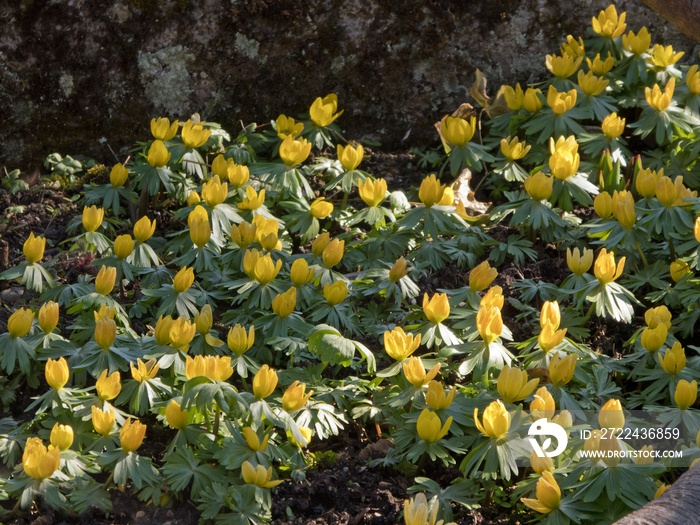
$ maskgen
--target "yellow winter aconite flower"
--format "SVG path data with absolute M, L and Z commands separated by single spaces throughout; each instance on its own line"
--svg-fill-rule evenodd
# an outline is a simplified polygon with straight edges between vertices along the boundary
M 246 441 L 247 445 L 251 450 L 256 451 L 263 451 L 267 446 L 270 434 L 265 435 L 262 442 L 260 441 L 256 432 L 249 426 L 242 429 L 242 433 Z
M 337 239 L 333 239 L 327 244 L 322 253 L 322 257 L 325 268 L 331 268 L 338 264 L 343 258 L 345 242 Z
M 409 357 L 420 345 L 421 339 L 421 333 L 415 336 L 411 333 L 406 333 L 401 327 L 397 326 L 393 330 L 384 332 L 383 337 L 383 341 L 385 350 L 389 356 L 397 361 L 403 361 Z
M 510 110 L 515 111 L 520 110 L 523 105 L 524 93 L 521 87 L 518 82 L 515 88 L 508 86 L 503 86 L 502 89 L 503 95 Z
M 52 332 L 57 326 L 59 318 L 59 305 L 53 301 L 48 301 L 41 306 L 38 315 L 38 323 L 43 332 L 47 334 Z
M 513 161 L 521 159 L 528 153 L 532 146 L 527 145 L 525 141 L 519 141 L 518 137 L 513 137 L 512 140 L 510 136 L 507 138 L 502 139 L 500 144 L 502 153 L 509 161 Z
M 216 175 L 202 185 L 201 197 L 210 208 L 213 208 L 222 203 L 226 198 L 228 194 L 228 183 L 226 182 L 222 183 L 218 175 Z
M 178 120 L 174 120 L 171 124 L 168 118 L 159 117 L 158 119 L 154 118 L 151 120 L 150 127 L 153 137 L 158 140 L 164 141 L 171 140 L 176 135 L 179 125 Z
M 101 401 L 108 401 L 117 397 L 121 390 L 120 377 L 119 371 L 117 371 L 108 376 L 108 370 L 104 369 L 101 373 L 96 383 L 96 390 L 98 397 Z
M 207 211 L 205 207 L 201 205 L 196 205 L 193 209 L 188 215 L 187 219 L 188 227 L 191 228 L 195 222 L 200 220 L 203 221 L 208 221 L 209 216 Z
M 431 370 L 426 373 L 424 366 L 420 357 L 411 356 L 408 361 L 403 364 L 402 368 L 405 376 L 408 381 L 417 388 L 420 388 L 426 385 L 436 377 L 439 372 L 441 367 L 440 363 L 435 364 Z
M 154 331 L 154 336 L 156 341 L 158 345 L 165 346 L 170 344 L 170 336 L 169 334 L 173 321 L 172 317 L 168 315 L 169 316 L 160 316 L 156 324 Z
M 276 278 L 282 266 L 282 260 L 279 258 L 275 264 L 270 254 L 263 255 L 257 250 L 247 250 L 244 256 L 244 271 L 249 277 L 264 286 Z
M 667 208 L 673 207 L 677 197 L 677 191 L 674 183 L 668 176 L 661 176 L 658 180 L 655 193 L 658 200 L 662 204 Z
M 93 405 L 91 409 L 92 413 L 92 420 L 93 426 L 96 432 L 104 436 L 109 436 L 114 425 L 115 421 L 115 416 L 112 408 L 108 406 L 104 412 Z
M 582 275 L 588 271 L 592 265 L 593 261 L 593 250 L 587 248 L 583 250 L 583 254 L 582 256 L 577 246 L 572 250 L 571 248 L 567 248 L 567 265 L 572 272 L 578 276 Z
M 302 122 L 296 123 L 294 118 L 288 117 L 284 114 L 280 114 L 276 121 L 277 137 L 283 140 L 290 136 L 294 139 L 302 133 L 304 129 L 304 125 Z
M 256 225 L 252 225 L 245 221 L 238 225 L 234 224 L 231 227 L 230 233 L 232 241 L 241 249 L 246 249 L 255 240 L 257 233 L 257 229 Z
M 229 349 L 236 355 L 240 357 L 242 355 L 250 349 L 254 343 L 255 339 L 255 327 L 251 324 L 247 334 L 244 327 L 237 323 L 234 327 L 230 328 L 227 338 L 227 344 Z
M 67 362 L 63 356 L 57 360 L 48 359 L 48 360 L 45 366 L 45 379 L 50 387 L 57 391 L 62 389 L 68 381 L 69 377 L 69 370 Z
M 133 251 L 135 243 L 134 239 L 128 234 L 124 234 L 119 236 L 115 239 L 113 249 L 114 253 L 119 260 L 125 260 Z
M 483 341 L 488 345 L 495 341 L 501 334 L 503 330 L 503 324 L 500 309 L 494 306 L 491 307 L 481 306 L 477 314 L 476 321 L 477 329 Z
M 603 219 L 610 219 L 613 215 L 613 202 L 612 197 L 608 192 L 603 191 L 596 196 L 594 200 L 594 209 L 597 214 Z
M 358 191 L 361 198 L 369 207 L 377 207 L 385 198 L 387 190 L 387 182 L 383 179 L 378 179 L 374 181 L 367 179 L 358 181 Z
M 103 295 L 109 295 L 114 288 L 116 277 L 116 267 L 106 267 L 103 265 L 96 276 L 95 283 L 96 292 Z
M 419 198 L 425 207 L 431 207 L 439 202 L 443 198 L 446 186 L 447 185 L 442 184 L 437 180 L 435 175 L 431 173 L 431 175 L 423 179 L 419 188 Z
M 622 42 L 624 49 L 635 55 L 639 56 L 647 52 L 651 44 L 651 36 L 646 27 L 643 26 L 636 35 L 633 31 L 630 31 L 626 34 L 622 36 Z
M 182 140 L 186 147 L 191 148 L 197 148 L 202 146 L 209 138 L 212 130 L 205 129 L 202 125 L 194 122 L 188 119 L 183 126 L 181 133 Z
M 137 450 L 141 445 L 145 435 L 146 430 L 146 426 L 137 420 L 132 422 L 131 418 L 127 418 L 120 432 L 120 443 L 123 451 L 126 453 Z
M 97 320 L 94 333 L 94 337 L 95 341 L 103 350 L 108 351 L 116 338 L 116 325 L 115 321 L 107 316 L 105 316 Z
M 334 207 L 332 203 L 325 200 L 325 197 L 319 197 L 312 202 L 310 206 L 310 212 L 312 216 L 318 219 L 322 219 L 330 215 L 333 211 Z
M 272 308 L 274 313 L 280 317 L 287 317 L 293 312 L 296 306 L 297 292 L 296 287 L 291 287 L 284 293 L 279 294 L 272 300 Z
M 309 266 L 305 259 L 300 258 L 295 260 L 290 269 L 290 278 L 295 287 L 299 287 L 309 282 L 313 278 L 314 270 L 309 268 Z
M 696 402 L 697 398 L 698 389 L 696 380 L 689 382 L 683 379 L 678 382 L 675 390 L 674 399 L 676 404 L 680 410 L 686 410 Z
M 615 256 L 614 252 L 609 252 L 604 248 L 602 248 L 595 262 L 594 269 L 594 273 L 599 282 L 604 285 L 614 281 L 619 278 L 623 271 L 626 259 L 626 257 L 621 257 L 616 266 L 615 263 Z
M 566 335 L 567 329 L 556 330 L 551 324 L 545 324 L 538 336 L 538 343 L 541 349 L 546 353 L 553 349 L 561 343 Z
M 615 38 L 623 34 L 626 28 L 625 20 L 626 16 L 624 12 L 618 17 L 614 4 L 612 4 L 604 10 L 601 10 L 598 17 L 592 17 L 592 27 L 594 32 L 609 39 Z
M 189 222 L 190 231 L 189 232 L 191 240 L 196 247 L 200 249 L 204 248 L 211 238 L 211 227 L 208 220 L 197 217 L 190 221 Z
M 553 191 L 553 181 L 554 177 L 549 177 L 539 170 L 538 172 L 528 177 L 524 182 L 524 187 L 531 199 L 538 201 L 547 200 L 551 195 Z
M 609 84 L 609 80 L 595 76 L 592 71 L 584 74 L 583 71 L 579 71 L 577 79 L 578 79 L 578 84 L 584 94 L 589 97 L 597 96 L 601 94 Z
M 166 420 L 170 426 L 178 430 L 184 430 L 188 424 L 188 413 L 186 410 L 182 410 L 180 405 L 173 398 L 165 410 Z
M 443 196 L 437 204 L 441 206 L 452 206 L 454 203 L 454 192 L 451 187 L 447 186 L 444 190 Z
M 337 157 L 343 167 L 346 171 L 352 171 L 356 169 L 362 161 L 364 154 L 364 150 L 362 145 L 358 145 L 354 147 L 350 145 L 347 146 L 337 145 Z
M 567 40 L 560 48 L 562 55 L 567 54 L 575 58 L 578 57 L 583 57 L 585 54 L 585 50 L 583 41 L 581 37 L 579 37 L 578 42 L 572 35 L 568 35 Z
M 620 431 L 625 425 L 625 419 L 620 400 L 616 399 L 610 399 L 601 407 L 598 419 L 599 425 L 601 429 L 614 429 L 613 432 L 616 433 Z
M 226 381 L 233 373 L 233 369 L 231 366 L 231 356 L 207 356 L 197 355 L 194 359 L 189 356 L 186 357 L 185 368 L 186 378 L 189 380 L 195 377 L 206 377 L 214 381 Z
M 405 525 L 443 525 L 443 520 L 437 521 L 439 509 L 439 503 L 434 503 L 431 507 L 428 503 L 427 499 L 423 493 L 419 493 L 413 498 L 404 500 L 404 515 Z
M 573 424 L 573 420 L 571 414 L 568 410 L 562 410 L 558 414 L 551 418 L 551 422 L 558 424 L 564 428 L 570 428 Z
M 681 346 L 680 342 L 676 341 L 671 348 L 666 350 L 665 355 L 658 354 L 658 359 L 660 364 L 664 371 L 671 375 L 676 375 L 686 367 L 686 356 L 684 348 Z
M 307 140 L 303 138 L 296 140 L 289 134 L 283 141 L 279 149 L 279 154 L 286 166 L 290 168 L 304 162 L 309 156 L 311 149 L 311 144 Z
M 622 227 L 629 230 L 633 228 L 636 221 L 636 216 L 634 198 L 630 192 L 626 192 L 623 196 L 618 199 L 613 210 L 614 215 Z
M 560 308 L 557 301 L 545 301 L 542 306 L 539 320 L 540 322 L 540 326 L 550 325 L 554 330 L 558 329 L 561 321 L 561 315 Z
M 110 182 L 113 188 L 117 188 L 123 186 L 126 181 L 128 177 L 129 170 L 120 163 L 114 165 L 110 172 Z
M 605 136 L 609 139 L 613 139 L 619 137 L 623 132 L 625 127 L 626 119 L 618 117 L 617 113 L 613 113 L 604 118 L 602 124 L 601 129 Z
M 556 405 L 552 395 L 545 386 L 541 386 L 536 392 L 533 400 L 530 404 L 530 410 L 533 420 L 537 420 L 543 418 L 549 419 L 553 416 L 556 409 Z
M 257 192 L 255 190 L 252 186 L 246 186 L 246 197 L 244 197 L 238 205 L 238 209 L 249 210 L 255 210 L 259 208 L 264 204 L 265 198 L 265 190 L 264 188 Z
M 196 332 L 196 325 L 192 323 L 187 319 L 183 317 L 179 317 L 178 319 L 174 320 L 170 326 L 169 333 L 170 344 L 173 348 L 180 349 L 186 352 L 188 350 L 189 344 L 193 339 Z
M 194 274 L 194 269 L 191 267 L 187 267 L 185 266 L 178 271 L 173 280 L 173 285 L 175 293 L 181 293 L 187 291 L 192 285 L 195 279 Z
M 426 408 L 421 413 L 417 421 L 417 432 L 419 437 L 425 442 L 430 443 L 440 440 L 447 434 L 451 425 L 453 418 L 452 416 L 448 417 L 444 425 L 443 426 L 440 418 L 437 414 Z
M 424 294 L 424 297 L 422 305 L 423 311 L 427 319 L 434 324 L 439 324 L 449 317 L 450 313 L 450 306 L 448 298 L 445 293 L 436 293 L 429 300 L 427 294 Z
M 577 92 L 574 88 L 566 92 L 558 92 L 556 88 L 550 84 L 547 95 L 547 102 L 555 114 L 560 115 L 573 108 L 577 99 Z
M 635 186 L 640 195 L 647 199 L 653 198 L 656 194 L 656 188 L 659 180 L 663 175 L 663 168 L 658 171 L 658 172 L 647 169 L 643 169 L 639 170 L 636 177 Z
M 248 182 L 249 178 L 249 168 L 246 166 L 237 164 L 231 159 L 229 159 L 226 172 L 226 177 L 228 180 L 228 182 L 232 184 L 234 188 L 240 188 Z
M 312 430 L 307 427 L 299 427 L 299 430 L 303 438 L 305 439 L 306 443 L 304 446 L 308 446 L 312 437 Z M 291 444 L 301 449 L 302 445 L 297 442 L 293 435 L 292 436 L 289 432 L 288 436 Z
M 487 260 L 485 260 L 470 271 L 469 276 L 469 286 L 472 292 L 476 292 L 481 291 L 489 287 L 498 275 L 498 272 L 496 268 L 492 268 Z
M 675 78 L 671 77 L 668 81 L 663 92 L 661 90 L 658 84 L 654 85 L 653 89 L 646 87 L 644 89 L 646 101 L 650 107 L 659 111 L 663 111 L 668 108 L 672 100 L 675 88 Z
M 273 488 L 283 482 L 283 480 L 271 480 L 272 476 L 272 468 L 271 466 L 266 469 L 263 465 L 258 465 L 254 467 L 249 461 L 244 461 L 241 468 L 242 476 L 245 483 L 254 485 L 261 488 Z
M 50 434 L 50 444 L 61 451 L 65 451 L 70 448 L 74 440 L 74 433 L 73 429 L 70 425 L 66 425 L 55 423 Z
M 645 313 L 645 322 L 649 328 L 654 328 L 663 323 L 670 331 L 672 325 L 671 321 L 672 317 L 671 313 L 665 305 L 662 305 L 657 307 L 648 309 Z
M 28 309 L 21 308 L 15 312 L 8 318 L 7 327 L 8 332 L 12 338 L 24 337 L 28 334 L 35 316 L 34 312 Z
M 156 226 L 156 220 L 150 221 L 148 217 L 144 216 L 135 223 L 133 230 L 134 236 L 136 240 L 140 243 L 144 243 L 154 234 Z
M 60 466 L 60 450 L 56 448 L 47 449 L 42 443 L 41 439 L 33 437 L 27 440 L 22 458 L 22 464 L 24 472 L 29 476 L 38 480 L 42 480 L 50 477 Z
M 670 488 L 670 484 L 662 483 L 660 483 L 654 495 L 653 499 L 657 498 L 663 494 Z
M 101 225 L 103 220 L 104 214 L 104 208 L 98 208 L 95 206 L 87 207 L 87 206 L 83 208 L 82 217 L 82 223 L 85 230 L 89 232 L 93 232 L 97 230 Z
M 609 51 L 607 58 L 603 60 L 598 52 L 592 62 L 590 58 L 586 58 L 587 63 L 590 69 L 595 75 L 602 76 L 606 74 L 611 70 L 614 65 L 615 60 Z
M 500 309 L 502 309 L 504 304 L 504 297 L 502 293 L 503 289 L 499 286 L 492 286 L 489 290 L 482 298 L 480 302 L 480 306 L 493 307 Z
M 510 428 L 511 418 L 510 414 L 499 399 L 490 403 L 484 411 L 482 418 L 483 422 L 478 419 L 478 408 L 474 408 L 474 419 L 477 429 L 484 435 L 493 439 L 499 439 L 505 436 Z
M 469 121 L 462 118 L 449 116 L 443 119 L 441 128 L 443 135 L 448 142 L 455 146 L 463 146 L 472 139 L 476 128 L 476 120 L 475 116 L 472 116 Z
M 332 306 L 336 305 L 344 301 L 348 294 L 347 285 L 342 281 L 338 281 L 332 284 L 328 283 L 324 284 L 323 293 L 324 297 L 328 303 Z
M 551 155 L 548 163 L 553 176 L 561 180 L 565 180 L 575 175 L 578 171 L 580 160 L 580 156 L 578 152 L 578 144 L 574 136 L 570 136 L 566 138 L 561 137 L 555 142 L 550 138 L 550 151 Z
M 287 412 L 295 412 L 303 408 L 313 393 L 315 391 L 311 390 L 308 394 L 305 393 L 306 385 L 296 380 L 287 388 L 282 397 L 283 408 Z
M 542 107 L 543 103 L 541 99 L 538 95 L 542 95 L 542 91 L 540 89 L 532 88 L 528 88 L 525 93 L 523 99 L 523 107 L 531 113 L 535 113 L 539 111 Z
M 201 202 L 201 199 L 199 195 L 196 191 L 190 191 L 187 197 L 186 201 L 188 205 L 189 206 L 193 206 Z
M 536 486 L 536 499 L 528 498 L 521 498 L 522 503 L 539 513 L 546 514 L 551 512 L 559 508 L 561 501 L 561 491 L 554 477 L 550 471 L 544 470 Z
M 686 275 L 692 273 L 687 262 L 677 259 L 670 264 L 670 273 L 671 277 L 674 282 L 678 282 Z
M 390 282 L 395 283 L 397 282 L 408 274 L 407 262 L 403 256 L 396 260 L 389 272 L 389 278 Z
M 650 54 L 650 60 L 653 65 L 659 68 L 665 68 L 674 65 L 685 54 L 682 52 L 674 53 L 672 45 L 664 47 L 662 44 L 655 44 Z
M 526 371 L 505 365 L 499 374 L 497 381 L 497 390 L 502 400 L 507 403 L 514 403 L 527 398 L 533 393 L 539 382 L 538 378 L 528 380 L 528 375 Z
M 44 237 L 34 236 L 33 231 L 23 244 L 23 252 L 28 263 L 33 264 L 39 261 L 43 258 L 46 240 Z
M 530 455 L 530 465 L 534 472 L 541 475 L 545 470 L 550 472 L 554 470 L 553 462 L 551 458 L 547 456 L 539 457 L 535 451 Z
M 312 122 L 320 127 L 325 127 L 329 125 L 341 115 L 344 111 L 337 112 L 338 105 L 337 96 L 336 94 L 330 94 L 322 98 L 318 97 L 312 104 L 309 111 Z
M 253 382 L 253 393 L 257 399 L 264 399 L 270 396 L 277 386 L 278 378 L 276 371 L 270 368 L 265 363 L 259 370 L 254 377 Z
M 171 157 L 171 153 L 167 149 L 161 140 L 155 140 L 149 148 L 147 156 L 147 160 L 150 166 L 154 168 L 160 168 L 167 165 Z
M 557 387 L 561 387 L 567 384 L 573 377 L 575 370 L 578 356 L 575 354 L 571 354 L 560 360 L 558 352 L 552 356 L 548 369 L 553 385 Z
M 446 394 L 442 384 L 438 381 L 432 380 L 428 385 L 427 393 L 425 394 L 426 404 L 435 411 L 448 409 L 454 400 L 456 393 L 456 388 L 454 385 L 448 394 Z
M 116 311 L 115 307 L 109 307 L 104 303 L 99 310 L 93 312 L 95 322 L 99 321 L 102 317 L 106 317 L 110 319 L 114 319 L 115 313 Z
M 692 94 L 699 95 L 700 93 L 700 71 L 697 64 L 690 67 L 686 73 L 686 84 Z
M 156 359 L 152 359 L 145 363 L 139 358 L 137 358 L 137 367 L 134 367 L 133 363 L 130 363 L 130 369 L 133 379 L 140 383 L 141 382 L 149 380 L 155 377 L 159 369 Z
M 567 53 L 563 53 L 561 56 L 557 55 L 546 55 L 545 65 L 552 74 L 561 79 L 566 79 L 575 73 L 581 65 L 583 60 L 583 56 L 573 56 Z

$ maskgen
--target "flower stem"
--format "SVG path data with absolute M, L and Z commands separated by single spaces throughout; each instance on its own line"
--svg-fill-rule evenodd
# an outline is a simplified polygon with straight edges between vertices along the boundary
M 218 403 L 216 403 L 215 414 L 215 418 L 214 422 L 213 433 L 215 437 L 215 440 L 218 440 L 219 434 L 220 415 L 221 413 Z
M 676 257 L 673 239 L 672 237 L 669 237 L 669 249 L 671 257 L 672 260 L 675 261 L 677 257 Z
M 109 476 L 103 487 L 105 489 L 103 490 L 108 490 L 111 485 L 112 482 L 114 477 L 114 471 L 112 471 Z
M 416 476 L 420 475 L 423 469 L 425 463 L 427 459 L 427 451 L 422 454 L 422 455 L 418 463 L 416 471 Z
M 641 257 L 643 263 L 645 267 L 648 267 L 648 262 L 638 241 L 636 240 L 635 239 L 636 246 Z

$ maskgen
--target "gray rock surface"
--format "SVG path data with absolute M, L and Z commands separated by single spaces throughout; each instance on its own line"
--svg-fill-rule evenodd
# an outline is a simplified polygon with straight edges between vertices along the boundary
M 429 145 L 437 141 L 431 124 L 469 99 L 468 90 L 478 66 L 487 76 L 492 95 L 501 83 L 535 82 L 545 77 L 544 55 L 556 52 L 567 34 L 584 35 L 591 18 L 608 5 L 608 1 L 592 0 L 310 0 L 19 0 L 0 4 L 0 104 L 6 119 L 0 131 L 0 164 L 24 169 L 39 164 L 48 153 L 86 154 L 107 163 L 114 161 L 107 144 L 123 158 L 135 140 L 149 140 L 149 120 L 155 116 L 185 119 L 194 111 L 233 130 L 239 121 L 265 123 L 282 112 L 293 116 L 307 111 L 314 98 L 335 91 L 345 112 L 338 122 L 348 139 L 374 139 L 395 148 L 410 131 L 406 144 Z M 633 0 L 616 1 L 618 11 L 627 11 L 628 28 L 636 30 L 646 24 L 654 40 L 687 52 L 682 62 L 697 61 L 698 47 L 650 9 Z

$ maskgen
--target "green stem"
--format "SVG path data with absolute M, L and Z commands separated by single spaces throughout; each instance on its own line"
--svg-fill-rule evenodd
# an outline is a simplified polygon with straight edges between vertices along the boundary
M 114 477 L 114 471 L 112 471 L 109 476 L 103 487 L 105 489 L 103 490 L 108 490 L 111 485 L 112 482 Z
M 216 441 L 217 439 L 218 441 L 219 433 L 220 416 L 221 412 L 218 403 L 216 403 L 215 414 L 215 418 L 213 432 Z
M 643 263 L 645 267 L 648 267 L 648 262 L 638 241 L 636 240 L 635 239 L 636 246 L 641 257 Z
M 420 475 L 423 469 L 425 463 L 427 459 L 427 451 L 422 454 L 422 455 L 417 466 L 416 472 L 416 476 Z
M 14 514 L 18 512 L 20 508 L 21 501 L 21 497 L 20 499 L 18 499 L 11 512 L 11 514 Z
M 343 210 L 345 210 L 347 203 L 349 194 L 348 192 L 344 192 L 343 201 L 342 199 L 341 208 Z
M 241 377 L 241 381 L 243 386 L 243 389 L 246 391 L 248 391 L 248 387 L 246 378 L 245 377 Z
M 669 237 L 669 249 L 671 257 L 672 260 L 675 261 L 677 257 L 676 257 L 673 239 L 672 237 Z

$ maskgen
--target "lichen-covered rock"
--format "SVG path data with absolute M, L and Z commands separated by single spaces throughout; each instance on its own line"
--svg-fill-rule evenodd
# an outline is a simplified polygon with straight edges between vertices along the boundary
M 404 140 L 410 144 L 436 140 L 431 124 L 469 99 L 468 90 L 477 67 L 487 75 L 492 94 L 501 83 L 532 82 L 545 78 L 544 55 L 557 51 L 567 34 L 584 35 L 592 16 L 608 5 L 608 0 L 511 0 L 466 2 L 459 0 L 404 0 L 395 3 L 378 0 L 120 0 L 100 2 L 89 0 L 23 0 L 0 5 L 0 101 L 6 120 L 0 131 L 0 163 L 13 167 L 39 164 L 46 154 L 56 151 L 66 154 L 84 153 L 110 162 L 109 146 L 121 156 L 134 141 L 148 139 L 149 118 L 159 115 L 183 119 L 195 111 L 234 130 L 237 121 L 265 123 L 282 112 L 294 115 L 305 112 L 315 97 L 335 91 L 345 112 L 338 122 L 348 138 L 369 138 L 393 146 Z M 629 27 L 635 30 L 646 24 L 656 42 L 670 43 L 687 52 L 684 61 L 697 57 L 697 46 L 649 9 L 632 0 L 616 1 L 618 11 L 627 10 Z

